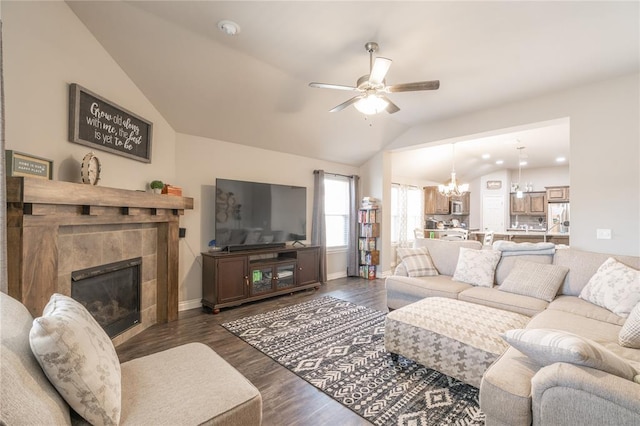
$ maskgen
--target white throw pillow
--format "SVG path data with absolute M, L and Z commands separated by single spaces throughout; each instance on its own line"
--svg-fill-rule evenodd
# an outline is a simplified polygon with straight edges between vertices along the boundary
M 558 362 L 562 362 L 594 368 L 632 381 L 638 373 L 633 366 L 625 360 L 601 345 L 589 339 L 570 333 L 559 330 L 549 329 L 516 329 L 507 331 L 500 336 L 513 347 L 529 357 L 533 361 L 543 367 Z
M 548 264 L 544 264 L 522 260 L 517 260 L 513 268 L 507 277 L 500 286 L 498 290 L 538 298 L 550 302 L 554 299 L 569 269 L 563 266 Z
M 631 348 L 640 349 L 640 303 L 638 303 L 632 310 L 619 333 L 618 341 L 621 346 Z
M 478 250 L 461 247 L 459 253 L 458 262 L 452 279 L 456 281 L 467 283 L 476 286 L 489 287 L 493 287 L 495 271 L 497 265 L 501 257 L 501 251 L 488 249 Z
M 398 248 L 396 251 L 405 266 L 408 276 L 412 277 L 431 276 L 435 276 L 439 275 L 437 270 L 433 264 L 432 260 L 429 254 L 428 249 L 424 247 L 418 248 Z
M 622 317 L 628 317 L 634 306 L 640 302 L 640 271 L 634 269 L 625 265 L 610 257 L 601 265 L 582 290 L 579 297 L 591 303 L 605 308 Z
M 35 319 L 29 336 L 32 351 L 48 378 L 68 404 L 81 416 L 94 425 L 118 425 L 121 412 L 121 374 L 120 365 L 116 351 L 109 337 L 82 304 L 71 298 L 60 294 L 53 294 L 45 308 L 41 317 Z

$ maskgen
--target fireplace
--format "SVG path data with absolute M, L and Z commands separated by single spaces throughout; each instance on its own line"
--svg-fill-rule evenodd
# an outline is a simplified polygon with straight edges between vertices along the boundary
M 71 297 L 83 304 L 111 338 L 141 322 L 141 273 L 142 257 L 126 260 L 72 272 L 71 277 Z

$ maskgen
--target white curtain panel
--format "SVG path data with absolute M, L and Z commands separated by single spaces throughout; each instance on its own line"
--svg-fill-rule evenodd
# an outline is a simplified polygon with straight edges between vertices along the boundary
M 358 193 L 359 181 L 359 176 L 354 175 L 349 177 L 349 219 L 348 244 L 347 276 L 359 276 L 359 264 L 358 241 L 359 226 L 358 221 L 358 214 L 360 198 Z

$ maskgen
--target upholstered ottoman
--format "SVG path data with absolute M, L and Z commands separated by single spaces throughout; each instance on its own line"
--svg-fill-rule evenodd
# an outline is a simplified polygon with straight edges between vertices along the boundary
M 385 326 L 385 349 L 392 353 L 398 354 L 471 385 L 479 388 L 483 373 L 509 346 L 498 334 L 510 329 L 522 328 L 531 320 L 528 316 L 454 299 L 434 297 L 430 297 L 394 310 L 387 315 Z

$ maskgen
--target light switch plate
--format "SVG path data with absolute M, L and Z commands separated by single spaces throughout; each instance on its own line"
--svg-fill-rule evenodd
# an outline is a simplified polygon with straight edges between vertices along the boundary
M 611 239 L 611 229 L 597 229 L 596 232 L 597 239 Z

